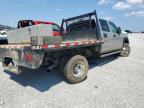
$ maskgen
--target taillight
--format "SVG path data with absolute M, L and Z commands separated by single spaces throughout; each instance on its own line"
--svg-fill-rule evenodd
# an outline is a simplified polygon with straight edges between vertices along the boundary
M 28 62 L 32 62 L 33 61 L 33 57 L 31 53 L 26 53 L 28 54 L 24 54 L 24 60 Z
M 60 36 L 60 31 L 53 31 L 53 36 Z

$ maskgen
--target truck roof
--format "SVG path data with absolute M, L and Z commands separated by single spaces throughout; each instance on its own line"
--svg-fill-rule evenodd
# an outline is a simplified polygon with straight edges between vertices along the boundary
M 40 23 L 47 24 L 57 24 L 53 22 L 41 21 L 34 21 L 36 25 L 37 24 L 42 24 Z
M 17 29 L 22 28 L 34 25 L 43 24 L 52 25 L 56 24 L 57 25 L 56 23 L 47 21 L 40 21 L 26 20 L 20 20 L 18 23 L 17 28 L 19 28 Z

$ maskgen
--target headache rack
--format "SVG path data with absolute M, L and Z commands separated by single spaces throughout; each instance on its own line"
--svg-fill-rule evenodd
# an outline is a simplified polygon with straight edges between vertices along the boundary
M 63 19 L 61 27 L 62 40 L 65 41 L 71 40 L 69 41 L 83 40 L 87 39 L 89 40 L 94 39 L 101 40 L 100 30 L 98 22 L 98 20 L 97 16 L 96 11 L 89 13 L 74 17 L 66 19 Z

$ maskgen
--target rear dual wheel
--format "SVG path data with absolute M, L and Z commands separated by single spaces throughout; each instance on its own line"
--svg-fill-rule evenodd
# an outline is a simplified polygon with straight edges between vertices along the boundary
M 80 55 L 76 55 L 74 56 L 68 60 L 67 61 L 64 66 L 64 70 L 62 71 L 64 71 L 64 75 L 68 81 L 69 81 L 74 84 L 79 83 L 86 79 L 89 67 L 88 62 L 85 57 L 84 57 Z

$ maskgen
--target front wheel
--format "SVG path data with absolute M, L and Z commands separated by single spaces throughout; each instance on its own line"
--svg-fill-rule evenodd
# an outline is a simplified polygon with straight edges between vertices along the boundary
M 122 50 L 120 54 L 120 56 L 124 57 L 128 57 L 130 53 L 131 49 L 129 44 L 128 43 L 124 43 Z
M 64 74 L 67 80 L 74 84 L 79 83 L 84 80 L 87 76 L 88 71 L 89 67 L 88 62 L 85 57 L 84 57 L 80 55 L 76 55 L 74 56 L 70 59 L 68 61 L 65 65 L 64 70 Z

